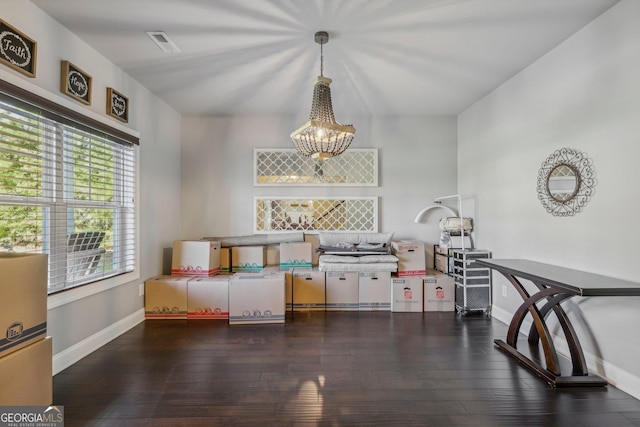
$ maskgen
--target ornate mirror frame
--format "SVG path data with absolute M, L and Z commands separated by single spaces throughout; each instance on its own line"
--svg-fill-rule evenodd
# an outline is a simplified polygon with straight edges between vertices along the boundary
M 572 216 L 581 211 L 594 193 L 595 181 L 595 171 L 591 160 L 583 153 L 577 150 L 566 147 L 556 151 L 543 162 L 539 171 L 537 185 L 538 198 L 547 211 L 555 216 Z M 564 180 L 564 184 L 556 190 L 554 185 L 549 185 L 556 179 Z

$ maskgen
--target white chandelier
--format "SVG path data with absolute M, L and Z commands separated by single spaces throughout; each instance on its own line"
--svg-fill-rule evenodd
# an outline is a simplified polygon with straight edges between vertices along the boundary
M 321 72 L 314 84 L 312 106 L 308 122 L 293 132 L 290 136 L 293 144 L 299 153 L 320 161 L 342 154 L 350 145 L 354 137 L 355 129 L 354 125 L 342 125 L 336 122 L 333 111 L 331 97 L 331 92 L 329 86 L 332 80 L 323 76 L 323 56 L 322 46 L 329 41 L 329 34 L 323 30 L 315 33 L 315 42 L 321 45 Z

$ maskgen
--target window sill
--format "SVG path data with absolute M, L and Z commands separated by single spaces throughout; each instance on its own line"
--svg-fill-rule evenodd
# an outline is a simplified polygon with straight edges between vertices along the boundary
M 139 274 L 134 271 L 97 282 L 75 288 L 69 289 L 69 290 L 48 296 L 47 301 L 47 309 L 49 310 L 77 301 L 93 295 L 139 279 Z

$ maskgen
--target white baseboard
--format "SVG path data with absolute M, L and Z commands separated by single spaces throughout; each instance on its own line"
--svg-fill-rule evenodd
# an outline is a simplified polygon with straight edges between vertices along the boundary
M 53 356 L 53 375 L 55 375 L 88 355 L 132 328 L 143 321 L 146 315 L 143 308 L 139 310 L 76 344 L 58 353 Z
M 640 377 L 630 373 L 588 352 L 584 352 L 584 356 L 587 363 L 588 370 L 592 373 L 597 375 L 607 380 L 612 385 L 637 399 L 640 399 Z M 505 310 L 494 305 L 492 308 L 492 318 L 500 321 L 508 325 L 510 324 L 513 314 Z M 569 351 L 567 343 L 563 336 L 552 335 L 555 347 L 559 355 L 568 359 Z M 523 322 L 520 331 L 528 331 L 532 324 L 532 319 L 528 315 Z

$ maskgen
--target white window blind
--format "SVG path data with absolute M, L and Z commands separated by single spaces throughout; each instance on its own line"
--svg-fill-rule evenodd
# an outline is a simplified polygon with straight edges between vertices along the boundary
M 100 280 L 134 270 L 136 253 L 135 213 L 136 145 L 60 114 L 0 92 L 0 251 L 49 253 L 49 292 L 51 293 Z

